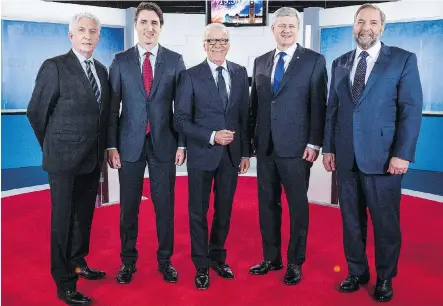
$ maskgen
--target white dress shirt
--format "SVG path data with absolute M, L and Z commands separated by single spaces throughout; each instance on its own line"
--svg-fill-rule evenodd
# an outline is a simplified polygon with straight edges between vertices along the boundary
M 86 65 L 85 61 L 88 60 L 92 63 L 90 65 L 91 69 L 91 70 L 96 81 L 100 92 L 101 92 L 101 84 L 95 67 L 95 63 L 93 57 L 87 58 L 83 55 L 73 48 L 72 49 L 72 50 L 80 62 L 83 69 L 87 77 L 87 74 Z
M 158 44 L 148 52 L 151 52 L 150 53 L 149 60 L 151 64 L 153 76 L 154 79 L 155 73 L 155 65 L 158 53 L 159 46 Z M 146 57 L 146 53 L 149 50 L 144 49 L 140 44 L 137 44 L 138 51 L 139 55 L 139 61 L 141 72 L 142 74 L 143 72 L 143 65 Z
M 274 56 L 274 62 L 271 75 L 271 85 L 273 85 L 276 66 L 280 56 L 279 53 L 284 52 L 287 54 L 283 57 L 284 65 L 284 71 L 286 72 L 287 69 L 292 59 L 297 47 L 297 46 L 296 42 L 295 44 L 288 48 L 284 51 L 278 50 L 280 49 L 276 48 Z M 318 151 L 320 150 L 320 147 L 315 145 L 309 144 L 307 144 L 307 147 L 309 147 Z
M 367 50 L 365 51 L 370 55 L 366 57 L 367 65 L 367 66 L 365 78 L 365 84 L 366 84 L 372 70 L 379 56 L 379 55 L 381 48 L 381 43 L 379 40 L 375 45 L 371 47 Z M 353 84 L 356 70 L 357 68 L 358 63 L 360 59 L 360 55 L 364 50 L 357 46 L 354 60 L 350 76 L 351 80 L 351 84 Z

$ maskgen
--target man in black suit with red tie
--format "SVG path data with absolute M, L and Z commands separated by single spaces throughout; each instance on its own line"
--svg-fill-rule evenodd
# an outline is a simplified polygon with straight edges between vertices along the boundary
M 119 169 L 120 191 L 120 229 L 122 266 L 117 276 L 117 283 L 124 284 L 131 282 L 133 273 L 136 272 L 136 263 L 138 256 L 136 245 L 138 233 L 138 216 L 142 193 L 145 168 L 148 164 L 151 194 L 156 216 L 158 247 L 157 254 L 158 268 L 166 282 L 177 282 L 178 275 L 170 260 L 173 253 L 174 237 L 174 192 L 176 173 L 176 165 L 182 165 L 185 159 L 185 139 L 181 137 L 173 130 L 173 105 L 176 94 L 176 86 L 179 74 L 185 68 L 182 56 L 158 44 L 158 40 L 164 22 L 162 10 L 155 3 L 143 2 L 137 7 L 134 21 L 138 39 L 137 45 L 116 55 L 110 67 L 111 107 L 108 135 L 108 163 L 113 168 Z
M 101 167 L 104 157 L 110 94 L 107 71 L 103 65 L 91 57 L 100 37 L 100 21 L 90 13 L 81 13 L 74 16 L 69 26 L 69 36 L 72 42 L 72 50 L 66 54 L 45 60 L 38 73 L 34 90 L 27 111 L 28 118 L 43 151 L 43 169 L 49 173 L 49 181 L 51 192 L 52 211 L 51 218 L 51 272 L 57 286 L 58 297 L 68 304 L 88 304 L 91 299 L 75 290 L 78 276 L 88 279 L 99 279 L 105 277 L 105 272 L 89 268 L 84 257 L 89 253 L 90 234 Z

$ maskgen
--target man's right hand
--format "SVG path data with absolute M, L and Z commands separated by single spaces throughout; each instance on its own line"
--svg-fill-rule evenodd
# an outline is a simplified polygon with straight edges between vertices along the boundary
M 117 149 L 111 149 L 107 150 L 107 160 L 110 167 L 114 169 L 118 169 L 122 167 L 121 166 L 120 157 Z
M 335 171 L 336 170 L 335 161 L 335 154 L 331 153 L 324 153 L 323 156 L 323 164 L 327 172 Z
M 233 141 L 235 132 L 227 130 L 219 130 L 221 131 L 217 131 L 214 138 L 215 143 L 225 146 L 229 144 Z

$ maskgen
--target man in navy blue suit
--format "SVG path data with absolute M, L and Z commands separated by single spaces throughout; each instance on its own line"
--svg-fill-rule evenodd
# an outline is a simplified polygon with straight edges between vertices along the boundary
M 287 256 L 288 266 L 283 282 L 288 285 L 294 285 L 300 282 L 302 274 L 302 265 L 305 261 L 309 216 L 309 211 L 307 193 L 312 162 L 316 160 L 323 141 L 327 91 L 327 75 L 324 56 L 295 43 L 300 26 L 300 17 L 297 10 L 284 6 L 275 12 L 272 30 L 277 44 L 277 48 L 255 59 L 250 101 L 250 114 L 253 142 L 256 148 L 260 227 L 262 236 L 264 261 L 250 269 L 250 273 L 257 275 L 267 274 L 269 271 L 282 269 L 281 240 L 281 217 L 282 211 L 280 199 L 283 185 L 288 202 L 290 214 L 290 239 Z
M 158 268 L 166 282 L 177 282 L 178 275 L 170 260 L 173 252 L 174 239 L 174 192 L 176 173 L 176 165 L 182 165 L 185 158 L 185 140 L 173 128 L 173 104 L 175 100 L 177 83 L 180 72 L 185 69 L 182 56 L 158 44 L 159 36 L 164 22 L 162 10 L 155 3 L 141 2 L 136 10 L 134 23 L 138 39 L 137 45 L 117 54 L 110 67 L 111 105 L 108 134 L 108 163 L 113 168 L 119 169 L 120 193 L 120 214 L 121 258 L 123 264 L 117 276 L 117 282 L 123 284 L 129 283 L 136 268 L 138 253 L 136 247 L 138 232 L 138 216 L 142 193 L 144 173 L 147 164 L 149 170 L 150 188 L 156 216 L 158 247 L 157 254 Z
M 223 278 L 232 279 L 234 274 L 226 263 L 227 252 L 224 246 L 229 230 L 233 199 L 237 184 L 238 172 L 245 173 L 249 167 L 249 138 L 247 133 L 248 119 L 248 104 L 249 86 L 246 68 L 225 59 L 230 47 L 228 31 L 224 25 L 215 23 L 207 26 L 204 33 L 204 48 L 208 56 L 202 63 L 183 72 L 180 77 L 176 109 L 174 116 L 174 124 L 179 132 L 187 137 L 188 160 L 189 210 L 191 241 L 191 256 L 196 269 L 195 284 L 198 289 L 207 289 L 209 285 L 209 267 L 211 267 Z M 214 213 L 210 238 L 208 239 L 207 213 L 209 206 L 211 187 L 214 180 Z
M 337 171 L 339 198 L 343 224 L 344 249 L 349 271 L 347 278 L 340 284 L 339 291 L 344 292 L 352 292 L 359 289 L 359 285 L 369 282 L 369 268 L 365 251 L 367 231 L 367 207 L 370 212 L 374 230 L 377 280 L 373 298 L 378 301 L 390 301 L 393 295 L 392 278 L 396 276 L 401 240 L 399 209 L 401 194 L 401 180 L 409 165 L 413 161 L 421 123 L 422 99 L 422 90 L 419 75 L 416 55 L 400 48 L 387 46 L 379 41 L 385 25 L 385 15 L 376 5 L 364 4 L 356 11 L 353 30 L 357 48 L 336 59 L 332 65 L 330 90 L 327 111 L 323 152 L 323 163 L 327 171 Z

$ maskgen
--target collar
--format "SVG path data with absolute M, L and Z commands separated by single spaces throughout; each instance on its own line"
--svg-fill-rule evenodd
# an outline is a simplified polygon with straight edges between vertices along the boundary
M 139 54 L 139 56 L 145 55 L 146 52 L 148 52 L 148 50 L 147 50 L 141 46 L 141 45 L 137 43 L 137 47 Z M 150 50 L 149 51 L 154 57 L 156 57 L 158 53 L 159 48 L 159 44 L 157 43 L 155 47 L 154 47 Z
M 290 57 L 292 57 L 294 54 L 297 48 L 297 42 L 290 47 L 288 48 L 284 51 L 279 50 L 278 47 L 275 50 L 274 58 L 275 58 L 280 55 L 279 54 L 279 53 L 284 52 Z
M 215 70 L 219 67 L 218 65 L 212 62 L 208 59 L 207 58 L 207 62 L 212 72 L 213 71 L 217 71 Z M 228 71 L 227 66 L 227 62 L 226 60 L 221 64 L 223 65 L 219 65 L 222 67 L 227 71 Z
M 367 50 L 364 50 L 362 49 L 357 45 L 355 57 L 356 59 L 360 57 L 361 52 L 366 51 L 369 55 L 372 58 L 376 58 L 379 53 L 381 49 L 381 43 L 379 39 L 379 41 Z
M 76 48 L 72 48 L 73 53 L 74 53 L 80 62 L 81 63 L 86 62 L 84 61 L 89 60 L 94 67 L 95 65 L 94 60 L 92 56 L 89 58 L 87 58 L 76 50 L 74 49 Z

